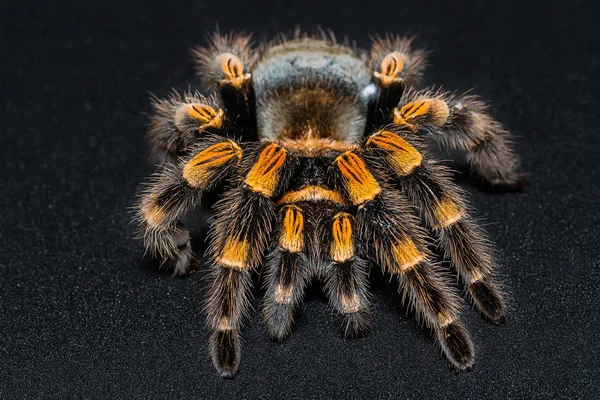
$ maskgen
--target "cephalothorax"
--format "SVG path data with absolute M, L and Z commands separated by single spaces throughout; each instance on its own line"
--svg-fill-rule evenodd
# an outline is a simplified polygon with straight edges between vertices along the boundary
M 495 276 L 496 267 L 488 241 L 471 218 L 461 190 L 451 181 L 448 169 L 432 160 L 425 139 L 433 139 L 448 148 L 466 151 L 473 174 L 493 185 L 518 186 L 517 161 L 507 132 L 487 114 L 485 106 L 473 96 L 459 96 L 440 91 L 415 89 L 425 65 L 423 51 L 411 49 L 411 40 L 390 36 L 375 39 L 370 52 L 360 51 L 325 35 L 311 37 L 298 33 L 253 50 L 248 35 L 212 36 L 210 46 L 194 51 L 202 77 L 215 94 L 209 98 L 195 93 L 156 101 L 149 137 L 154 153 L 162 164 L 138 202 L 137 211 L 147 250 L 173 267 L 175 274 L 185 274 L 193 257 L 187 229 L 178 219 L 182 213 L 198 205 L 204 191 L 221 188 L 209 237 L 208 257 L 212 267 L 206 302 L 212 360 L 222 377 L 234 376 L 240 362 L 240 328 L 248 311 L 252 271 L 263 269 L 267 292 L 262 306 L 264 320 L 271 338 L 281 340 L 290 334 L 293 310 L 301 300 L 305 286 L 315 275 L 323 279 L 332 306 L 338 311 L 345 336 L 364 334 L 370 324 L 366 270 L 371 263 L 398 277 L 403 300 L 433 330 L 447 358 L 458 370 L 470 368 L 475 357 L 470 336 L 459 320 L 460 301 L 448 272 L 428 250 L 430 236 L 451 262 L 451 268 L 465 287 L 468 296 L 488 320 L 499 324 L 504 318 L 505 304 Z

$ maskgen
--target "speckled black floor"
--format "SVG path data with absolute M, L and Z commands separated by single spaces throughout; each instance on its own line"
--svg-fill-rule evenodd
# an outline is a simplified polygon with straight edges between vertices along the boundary
M 123 2 L 29 2 L 5 0 L 0 7 L 0 211 L 0 398 L 487 398 L 592 398 L 600 396 L 600 350 L 599 179 L 600 147 L 598 7 L 593 2 L 575 1 L 462 2 L 341 2 L 338 7 L 314 1 L 286 1 L 250 6 L 250 2 Z M 417 44 L 433 49 L 425 82 L 463 91 L 472 87 L 492 105 L 492 114 L 517 134 L 523 169 L 531 174 L 526 193 L 494 194 L 479 190 L 469 179 L 460 178 L 497 248 L 511 304 L 506 325 L 494 327 L 465 307 L 464 318 L 477 346 L 477 365 L 472 373 L 453 374 L 431 339 L 407 316 L 386 277 L 373 273 L 374 328 L 369 336 L 353 342 L 340 338 L 335 319 L 317 287 L 311 291 L 299 314 L 292 338 L 280 345 L 268 341 L 257 314 L 247 323 L 242 364 L 238 378 L 227 382 L 217 377 L 207 356 L 201 304 L 204 283 L 201 272 L 186 279 L 173 279 L 142 258 L 142 243 L 134 241 L 129 209 L 141 180 L 153 170 L 147 161 L 144 135 L 149 109 L 148 91 L 163 97 L 171 90 L 198 86 L 188 52 L 218 21 L 222 29 L 256 31 L 259 39 L 301 24 L 305 27 L 327 26 L 367 47 L 369 34 L 393 31 L 418 34 Z

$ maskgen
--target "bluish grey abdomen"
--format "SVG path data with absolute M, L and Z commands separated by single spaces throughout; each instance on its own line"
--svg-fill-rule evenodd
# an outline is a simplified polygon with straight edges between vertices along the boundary
M 365 64 L 346 47 L 327 44 L 321 41 L 305 40 L 274 47 L 261 60 L 253 71 L 254 82 L 257 100 L 257 118 L 259 135 L 262 139 L 328 137 L 340 140 L 355 141 L 362 137 L 365 127 L 369 99 L 365 95 L 370 84 L 370 73 Z

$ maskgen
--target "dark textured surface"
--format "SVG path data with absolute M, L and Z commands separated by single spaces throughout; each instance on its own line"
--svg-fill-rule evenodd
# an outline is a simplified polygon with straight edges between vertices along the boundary
M 153 5 L 146 2 L 58 2 L 54 5 L 4 1 L 0 7 L 1 78 L 0 83 L 0 244 L 0 398 L 485 398 L 590 398 L 600 396 L 600 353 L 599 176 L 600 148 L 598 7 L 593 1 L 532 2 L 446 2 L 343 2 L 339 8 L 314 2 L 282 1 L 268 5 L 194 2 Z M 239 376 L 231 382 L 218 379 L 208 358 L 201 306 L 204 282 L 200 273 L 186 279 L 173 279 L 142 258 L 142 244 L 131 239 L 134 233 L 129 210 L 140 181 L 153 170 L 147 161 L 144 135 L 149 109 L 148 91 L 164 97 L 172 87 L 198 86 L 188 52 L 218 21 L 222 29 L 248 30 L 265 37 L 300 23 L 305 27 L 329 26 L 367 46 L 369 34 L 393 31 L 419 34 L 417 43 L 433 50 L 425 81 L 464 91 L 472 87 L 493 104 L 492 113 L 517 135 L 523 168 L 532 182 L 522 194 L 494 194 L 479 190 L 471 181 L 460 178 L 497 249 L 510 299 L 510 312 L 505 326 L 492 326 L 466 307 L 463 316 L 477 346 L 477 362 L 473 373 L 453 374 L 433 342 L 404 311 L 386 278 L 374 279 L 374 328 L 370 335 L 354 342 L 340 338 L 335 318 L 318 290 L 312 291 L 300 312 L 293 336 L 281 345 L 269 342 L 256 312 L 244 331 L 245 346 Z

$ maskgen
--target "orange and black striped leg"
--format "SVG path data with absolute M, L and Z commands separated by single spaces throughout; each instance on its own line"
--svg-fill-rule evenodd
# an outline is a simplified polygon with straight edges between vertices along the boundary
M 373 201 L 366 204 L 357 214 L 357 227 L 361 240 L 366 241 L 371 240 L 374 251 L 372 259 L 381 265 L 387 271 L 398 276 L 404 304 L 414 309 L 418 317 L 422 318 L 426 324 L 434 330 L 445 354 L 454 366 L 459 369 L 467 369 L 472 366 L 474 359 L 474 350 L 469 334 L 459 321 L 459 311 L 460 303 L 452 288 L 451 281 L 437 265 L 431 262 L 426 247 L 424 232 L 419 228 L 413 216 L 406 209 L 406 201 L 397 192 L 385 191 Z
M 280 211 L 280 233 L 278 245 L 268 258 L 266 265 L 267 279 L 266 277 L 267 291 L 263 307 L 263 315 L 269 335 L 272 339 L 281 341 L 290 334 L 293 321 L 293 311 L 300 301 L 309 275 L 307 271 L 308 266 L 306 256 L 302 253 L 305 251 L 306 237 L 305 217 L 302 209 L 296 205 L 285 205 Z
M 361 158 L 355 152 L 346 152 L 339 156 L 334 163 L 337 168 L 340 180 L 351 202 L 358 207 L 356 218 L 357 240 L 364 245 L 370 259 L 378 263 L 385 270 L 400 277 L 404 303 L 413 308 L 435 332 L 445 354 L 455 367 L 461 369 L 471 368 L 474 358 L 474 350 L 468 333 L 459 320 L 459 301 L 453 292 L 448 280 L 429 259 L 426 246 L 425 232 L 418 226 L 418 222 L 409 210 L 406 200 L 398 192 L 382 188 L 376 180 Z
M 167 99 L 154 99 L 153 104 L 154 112 L 152 116 L 148 135 L 153 159 L 161 163 L 167 161 L 176 163 L 179 157 L 184 155 L 185 149 L 197 141 L 200 137 L 211 134 L 215 134 L 223 136 L 230 136 L 231 129 L 226 122 L 223 110 L 220 109 L 213 99 L 207 98 L 197 93 L 191 94 L 187 93 L 182 96 L 174 94 Z
M 452 263 L 474 302 L 488 320 L 494 323 L 502 323 L 505 318 L 505 302 L 495 272 L 497 268 L 493 255 L 493 251 L 484 233 L 470 217 L 459 188 L 452 184 L 444 167 L 433 165 L 425 165 L 416 170 L 414 174 L 400 181 L 401 186 L 407 193 L 416 206 L 421 209 L 427 222 L 436 232 L 439 245 L 444 251 L 446 256 Z
M 367 142 L 367 148 L 382 167 L 395 172 L 401 189 L 421 212 L 428 226 L 436 232 L 438 245 L 445 251 L 446 257 L 450 259 L 460 278 L 466 286 L 473 300 L 488 320 L 498 324 L 504 320 L 505 305 L 502 293 L 495 278 L 496 265 L 492 255 L 493 251 L 483 232 L 472 220 L 468 213 L 462 192 L 449 178 L 450 173 L 447 168 L 424 159 L 419 151 L 399 135 L 389 131 L 382 131 L 371 136 Z
M 434 93 L 430 91 L 422 91 L 410 93 L 402 99 L 400 106 L 394 110 L 394 123 L 415 132 L 422 130 L 449 149 L 456 149 L 466 151 L 468 160 L 473 174 L 490 184 L 521 189 L 525 183 L 523 176 L 517 172 L 518 160 L 510 134 L 496 121 L 489 116 L 486 106 L 474 96 L 453 96 L 446 93 Z
M 216 206 L 216 220 L 211 229 L 209 251 L 212 262 L 211 284 L 207 296 L 208 323 L 212 331 L 210 342 L 210 349 L 214 365 L 222 377 L 232 377 L 238 369 L 240 357 L 240 331 L 243 317 L 247 315 L 249 305 L 250 273 L 260 265 L 269 242 L 276 216 L 275 205 L 271 199 L 286 176 L 285 169 L 289 164 L 289 154 L 285 150 L 272 142 L 263 146 L 240 186 L 227 192 L 224 197 Z
M 270 200 L 244 187 L 240 187 L 227 193 L 225 198 L 217 206 L 218 210 L 216 222 L 211 230 L 209 252 L 212 261 L 211 266 L 210 284 L 207 295 L 207 305 L 208 323 L 212 331 L 210 342 L 210 350 L 214 366 L 221 375 L 226 378 L 233 377 L 239 366 L 240 354 L 240 334 L 243 317 L 247 316 L 249 305 L 249 292 L 251 288 L 251 272 L 258 267 L 266 248 L 275 218 L 275 206 Z
M 331 237 L 329 255 L 331 262 L 326 271 L 327 278 L 325 288 L 331 304 L 341 317 L 341 326 L 344 336 L 349 338 L 362 336 L 367 333 L 370 328 L 370 317 L 368 293 L 368 281 L 366 269 L 369 265 L 355 254 L 356 247 L 354 243 L 355 235 L 353 231 L 354 216 L 344 212 L 339 212 L 334 216 L 329 233 Z
M 163 262 L 172 267 L 175 275 L 185 275 L 192 257 L 192 251 L 190 247 L 188 229 L 177 220 L 180 214 L 194 207 L 199 203 L 202 193 L 218 182 L 229 176 L 242 157 L 242 149 L 233 141 L 216 137 L 210 137 L 191 148 L 192 156 L 184 160 L 178 166 L 168 163 L 164 165 L 160 171 L 154 174 L 148 187 L 141 196 L 136 208 L 136 218 L 139 224 L 144 240 L 146 249 L 155 257 L 161 258 Z
M 474 365 L 474 348 L 469 334 L 467 330 L 458 319 L 459 313 L 458 308 L 460 303 L 458 297 L 454 294 L 449 281 L 438 266 L 425 262 L 421 262 L 412 267 L 399 273 L 400 289 L 402 295 L 403 303 L 413 308 L 424 320 L 426 324 L 434 330 L 444 353 L 453 366 L 460 370 L 468 370 Z
M 416 86 L 422 74 L 425 64 L 425 53 L 421 50 L 411 50 L 411 39 L 387 36 L 386 38 L 376 38 L 371 51 L 371 60 L 374 73 L 372 78 L 377 90 L 376 95 L 370 104 L 367 128 L 368 133 L 392 122 L 392 111 L 398 104 L 406 88 Z
M 210 352 L 214 366 L 223 378 L 233 378 L 239 366 L 241 351 L 241 337 L 240 333 L 242 319 L 247 316 L 249 305 L 249 294 L 252 284 L 250 270 L 243 268 L 231 267 L 225 264 L 215 263 L 210 275 L 211 285 L 208 289 L 211 297 L 208 301 L 209 324 L 212 330 L 209 342 Z
M 254 62 L 250 44 L 250 38 L 246 36 L 224 36 L 214 35 L 210 47 L 195 49 L 194 54 L 199 64 L 199 70 L 205 80 L 211 85 L 217 85 L 226 110 L 228 119 L 234 124 L 237 133 L 241 135 L 243 141 L 257 141 L 256 108 L 255 93 L 252 80 L 252 75 L 249 70 Z
M 438 226 L 438 233 L 439 241 L 444 249 L 446 257 L 452 260 L 453 264 L 457 269 L 459 275 L 466 285 L 469 293 L 474 302 L 488 320 L 493 323 L 500 324 L 505 322 L 506 307 L 500 284 L 496 277 L 495 271 L 497 267 L 492 256 L 492 250 L 482 231 L 470 218 L 466 217 L 462 220 L 447 226 Z

